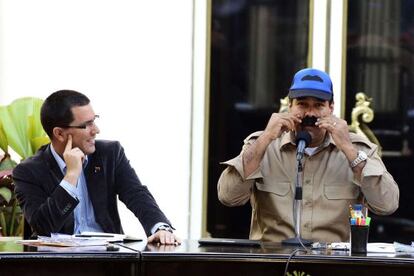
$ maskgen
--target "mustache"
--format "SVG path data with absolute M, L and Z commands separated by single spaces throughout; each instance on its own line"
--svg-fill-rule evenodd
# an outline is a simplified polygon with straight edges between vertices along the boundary
M 315 126 L 316 121 L 317 123 L 318 118 L 314 116 L 307 116 L 303 118 L 302 121 L 301 125 L 304 126 Z

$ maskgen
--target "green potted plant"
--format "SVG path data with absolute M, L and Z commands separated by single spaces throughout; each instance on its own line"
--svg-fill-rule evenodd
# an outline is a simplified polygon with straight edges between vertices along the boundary
M 43 100 L 31 97 L 27 97 L 18 99 L 6 106 L 0 106 L 0 148 L 3 152 L 0 157 L 0 235 L 5 236 L 22 236 L 23 232 L 23 215 L 14 193 L 14 184 L 11 176 L 13 168 L 18 164 L 11 158 L 11 150 L 16 154 L 20 160 L 24 160 L 34 154 L 40 146 L 49 142 L 49 140 L 42 127 L 40 121 L 40 110 Z
M 5 155 L 1 158 L 0 165 L 0 231 L 0 236 L 20 236 L 22 233 L 22 226 L 23 216 L 20 215 L 21 211 L 13 192 L 14 191 L 14 187 L 11 175 L 12 171 L 12 167 L 14 167 L 16 163 L 10 159 L 10 156 Z

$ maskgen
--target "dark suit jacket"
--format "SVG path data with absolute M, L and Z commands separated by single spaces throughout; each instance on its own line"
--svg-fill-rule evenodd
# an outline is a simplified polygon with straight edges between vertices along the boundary
M 155 200 L 146 187 L 141 184 L 134 170 L 130 165 L 122 147 L 119 142 L 98 140 L 95 145 L 97 150 L 88 157 L 88 164 L 84 170 L 90 199 L 93 206 L 96 220 L 105 232 L 116 233 L 123 233 L 117 208 L 117 196 L 135 215 L 144 227 L 146 234 L 150 235 L 151 228 L 158 222 L 170 223 L 158 206 Z M 50 145 L 45 145 L 34 156 L 23 161 L 13 170 L 13 176 L 16 194 L 25 216 L 35 235 L 50 235 L 50 233 L 62 233 L 73 234 L 74 226 L 74 209 L 79 202 L 69 194 L 59 184 L 64 177 L 50 150 Z

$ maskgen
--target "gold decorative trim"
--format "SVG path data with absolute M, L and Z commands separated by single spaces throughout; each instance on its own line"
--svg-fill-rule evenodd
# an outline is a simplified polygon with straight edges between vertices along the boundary
M 372 99 L 367 97 L 363 92 L 358 92 L 355 97 L 356 101 L 355 106 L 352 111 L 351 116 L 351 125 L 348 126 L 350 131 L 366 137 L 372 142 L 378 145 L 378 152 L 381 156 L 381 147 L 379 142 L 375 135 L 367 125 L 366 123 L 372 122 L 374 118 L 374 112 L 370 106 Z
M 294 270 L 293 273 L 287 272 L 287 276 L 312 276 L 304 271 L 298 271 Z
M 285 97 L 281 99 L 280 100 L 280 104 L 279 113 L 281 113 L 288 112 L 289 106 L 289 99 L 287 95 L 286 97 Z

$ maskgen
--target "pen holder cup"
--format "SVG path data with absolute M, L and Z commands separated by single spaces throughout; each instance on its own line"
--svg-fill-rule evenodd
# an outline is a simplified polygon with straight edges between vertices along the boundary
M 367 253 L 367 246 L 369 234 L 369 226 L 353 225 L 351 225 L 351 253 Z

